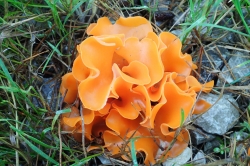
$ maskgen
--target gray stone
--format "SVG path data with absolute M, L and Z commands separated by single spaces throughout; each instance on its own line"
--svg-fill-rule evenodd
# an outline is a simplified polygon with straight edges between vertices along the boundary
M 189 159 L 190 161 L 190 159 L 192 155 L 192 151 L 188 146 L 180 155 L 172 159 L 169 159 L 161 164 L 164 166 L 179 166 L 185 164 Z
M 222 47 L 218 47 L 218 50 L 213 47 L 209 47 L 211 48 L 206 49 L 206 54 L 203 54 L 202 57 L 202 65 L 203 65 L 212 69 L 219 70 L 223 62 L 222 58 L 225 59 L 230 55 L 229 51 L 226 49 Z M 207 78 L 210 73 L 206 73 L 205 69 L 201 74 L 203 78 Z
M 205 63 L 206 66 L 210 66 L 211 65 L 210 62 L 210 61 L 211 61 L 213 64 L 215 68 L 216 69 L 220 69 L 218 68 L 222 65 L 223 61 L 221 58 L 226 59 L 229 55 L 230 54 L 228 50 L 222 47 L 218 47 L 218 50 L 213 47 L 210 48 L 206 50 L 209 57 L 210 59 L 211 60 L 209 61 L 207 57 L 204 53 L 202 62 Z
M 194 145 L 199 145 L 199 144 L 207 142 L 215 138 L 215 136 L 211 134 L 203 132 L 203 131 L 197 128 L 196 130 L 191 130 L 189 131 L 190 133 L 191 138 L 193 146 Z
M 199 150 L 201 151 L 198 151 L 198 152 L 194 157 L 192 161 L 192 164 L 198 165 L 201 164 L 206 164 L 206 159 L 204 154 L 203 151 Z
M 241 52 L 237 51 L 238 52 L 235 52 L 229 60 L 228 63 L 229 69 L 226 66 L 223 68 L 221 74 L 220 72 L 220 77 L 224 78 L 228 83 L 230 83 L 237 79 L 244 77 L 247 73 L 250 73 L 250 63 L 247 64 L 241 67 L 239 67 L 237 66 L 245 62 L 250 60 L 250 59 L 246 57 L 250 55 L 249 54 L 245 52 Z M 231 70 L 235 78 L 232 77 L 229 71 L 230 68 Z
M 198 97 L 205 100 L 211 104 L 213 105 L 207 112 L 200 116 L 200 115 L 193 115 L 194 120 L 194 124 L 199 126 L 200 127 L 205 131 L 208 133 L 222 135 L 224 134 L 236 124 L 239 118 L 239 113 L 237 109 L 229 102 L 231 102 L 236 106 L 238 107 L 238 105 L 232 96 L 227 94 L 223 94 L 222 98 L 215 104 L 214 103 L 218 100 L 219 96 L 209 93 L 211 94 L 202 94 Z M 195 117 L 199 116 L 198 118 Z
M 214 39 L 218 39 L 219 42 L 228 43 L 235 43 L 237 40 L 235 33 L 228 32 L 226 35 L 225 32 L 223 29 L 213 29 L 211 35 L 212 38 Z
M 218 47 L 217 46 L 218 50 L 214 47 L 208 47 L 210 48 L 205 48 L 206 54 L 203 54 L 202 57 L 202 66 L 206 66 L 206 67 L 211 69 L 212 70 L 216 70 L 220 71 L 221 68 L 223 64 L 223 59 L 227 59 L 230 55 L 229 51 L 226 49 L 222 47 Z M 204 68 L 201 68 L 201 77 L 203 78 L 207 78 L 211 77 L 211 72 Z M 194 60 L 195 61 L 199 61 L 199 57 L 195 57 Z M 201 79 L 200 81 L 202 81 Z
M 107 165 L 112 165 L 112 164 L 111 160 L 107 158 L 102 155 L 101 155 L 97 157 L 101 162 L 102 164 Z

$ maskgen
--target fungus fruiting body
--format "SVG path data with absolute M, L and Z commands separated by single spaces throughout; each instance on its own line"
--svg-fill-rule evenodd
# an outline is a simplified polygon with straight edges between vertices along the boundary
M 183 54 L 181 51 L 182 45 L 180 40 L 174 35 L 168 32 L 163 32 L 158 35 L 153 32 L 151 24 L 144 18 L 138 17 L 121 18 L 113 25 L 108 18 L 104 17 L 88 27 L 87 32 L 90 36 L 77 46 L 78 55 L 73 64 L 72 72 L 63 76 L 60 91 L 64 98 L 64 102 L 70 104 L 74 105 L 74 101 L 80 99 L 84 118 L 84 125 L 82 122 L 80 113 L 75 113 L 77 108 L 73 105 L 72 114 L 62 116 L 62 125 L 64 130 L 71 131 L 76 140 L 79 140 L 79 134 L 83 125 L 85 129 L 83 135 L 90 141 L 97 137 L 102 139 L 104 143 L 103 146 L 113 155 L 119 155 L 126 160 L 131 160 L 129 139 L 137 137 L 135 144 L 136 152 L 144 152 L 145 156 L 144 163 L 148 165 L 156 163 L 158 159 L 163 158 L 174 157 L 178 155 L 188 146 L 189 136 L 186 129 L 178 130 L 181 125 L 183 119 L 185 120 L 189 115 L 201 113 L 209 109 L 210 104 L 203 100 L 197 100 L 197 92 L 203 91 L 207 93 L 213 88 L 213 81 L 203 84 L 199 83 L 196 78 L 190 75 L 192 70 L 197 68 L 189 54 Z M 160 147 L 160 142 L 164 142 L 166 147 Z M 173 139 L 176 139 L 174 144 L 170 145 Z M 95 149 L 92 145 L 88 150 Z M 157 153 L 161 149 L 163 153 Z M 166 152 L 163 151 L 168 149 L 170 150 Z

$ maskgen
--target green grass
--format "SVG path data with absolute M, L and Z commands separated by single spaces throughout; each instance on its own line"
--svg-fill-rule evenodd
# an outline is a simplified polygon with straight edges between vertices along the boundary
M 58 86 L 61 76 L 70 70 L 76 53 L 76 45 L 83 40 L 86 36 L 84 32 L 90 22 L 95 22 L 98 17 L 105 16 L 113 17 L 115 20 L 117 15 L 142 15 L 146 17 L 154 23 L 154 14 L 159 10 L 157 6 L 160 2 L 156 0 L 154 4 L 147 4 L 141 0 L 141 5 L 137 5 L 134 0 L 128 0 L 128 6 L 124 6 L 116 1 L 100 1 L 95 9 L 92 0 L 53 0 L 38 1 L 32 0 L 27 1 L 23 0 L 18 1 L 14 0 L 1 0 L 0 5 L 0 124 L 0 166 L 9 165 L 39 165 L 43 164 L 54 165 L 81 165 L 85 164 L 95 157 L 106 153 L 105 148 L 95 153 L 88 153 L 88 157 L 84 157 L 81 145 L 65 134 L 60 134 L 60 114 L 70 111 L 67 109 L 60 110 L 61 104 L 58 91 Z M 241 43 L 222 43 L 235 48 L 250 50 L 250 28 L 246 21 L 246 17 L 250 17 L 250 4 L 248 0 L 233 0 L 225 9 L 225 2 L 221 0 L 217 1 L 211 0 L 207 0 L 203 5 L 201 0 L 185 0 L 179 5 L 174 6 L 184 13 L 187 10 L 185 21 L 181 24 L 177 23 L 175 26 L 166 25 L 167 30 L 171 27 L 178 30 L 182 30 L 180 36 L 185 49 L 190 45 L 194 45 L 197 49 L 192 52 L 193 58 L 198 56 L 197 50 L 219 44 L 217 41 L 228 33 L 232 33 L 240 39 Z M 53 94 L 53 104 L 47 101 L 43 94 L 41 89 L 44 82 L 41 82 L 45 76 L 53 79 L 55 86 L 51 87 Z M 242 123 L 239 129 L 250 134 L 249 126 L 250 122 L 248 114 L 249 108 L 244 108 L 241 119 Z M 241 87 L 244 87 L 243 80 L 249 79 L 249 72 L 245 76 L 234 80 L 229 86 L 236 84 Z M 132 162 L 134 165 L 138 164 L 136 158 L 134 144 L 135 139 L 130 139 L 131 147 Z M 238 90 L 234 88 L 231 92 L 241 94 L 244 99 L 250 96 L 249 92 L 244 89 Z M 213 31 L 220 31 L 221 35 L 213 39 L 210 36 Z M 234 67 L 242 68 L 249 63 L 249 60 Z M 101 13 L 96 11 L 98 8 L 104 11 Z M 249 144 L 248 140 L 244 140 L 245 145 Z M 221 24 L 221 21 L 227 19 L 225 23 Z M 239 156 L 234 160 L 239 161 Z M 247 55 L 249 58 L 249 51 Z

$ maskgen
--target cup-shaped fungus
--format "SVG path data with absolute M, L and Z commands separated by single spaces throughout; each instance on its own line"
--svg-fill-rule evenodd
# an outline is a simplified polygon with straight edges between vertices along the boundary
M 82 103 L 83 119 L 79 113 L 75 116 L 64 115 L 62 119 L 62 124 L 67 131 L 84 128 L 85 133 L 83 133 L 87 139 L 93 140 L 97 137 L 103 140 L 103 147 L 110 151 L 111 155 L 119 155 L 126 160 L 130 160 L 130 139 L 136 137 L 135 145 L 136 153 L 141 151 L 145 156 L 144 161 L 146 165 L 154 164 L 161 158 L 174 157 L 178 155 L 187 147 L 189 139 L 188 131 L 185 129 L 178 130 L 184 120 L 193 113 L 197 114 L 208 110 L 211 105 L 202 99 L 197 101 L 197 92 L 203 91 L 209 93 L 213 86 L 213 81 L 203 84 L 199 83 L 197 79 L 190 75 L 192 70 L 197 68 L 192 61 L 191 55 L 182 53 L 181 50 L 182 45 L 180 40 L 174 35 L 168 32 L 162 32 L 159 36 L 153 32 L 151 24 L 145 18 L 139 17 L 119 18 L 114 25 L 105 16 L 87 28 L 87 34 L 92 35 L 77 46 L 78 55 L 73 64 L 72 72 L 63 76 L 60 92 L 64 96 L 64 102 L 72 104 L 78 97 Z M 165 146 L 160 148 L 160 142 L 164 142 Z M 95 149 L 95 146 L 90 146 L 88 150 Z M 175 140 L 174 144 L 170 143 Z

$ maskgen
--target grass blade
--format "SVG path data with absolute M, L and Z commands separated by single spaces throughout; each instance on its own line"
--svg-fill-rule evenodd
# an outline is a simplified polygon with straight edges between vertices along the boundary
M 65 18 L 63 25 L 65 25 L 70 16 L 79 8 L 82 4 L 86 2 L 86 0 L 83 0 L 79 2 L 72 8 L 74 9 L 71 9 L 71 10 L 67 15 Z
M 250 30 L 249 26 L 246 22 L 244 17 L 243 14 L 241 7 L 241 4 L 240 0 L 232 0 L 232 1 L 234 4 L 238 13 L 239 14 L 242 21 L 249 35 L 250 35 Z
M 132 138 L 130 141 L 131 145 L 131 153 L 132 161 L 134 166 L 138 166 L 138 164 L 136 155 L 135 142 L 139 137 L 134 137 L 136 138 Z
M 10 128 L 19 133 L 19 135 L 25 136 L 36 143 L 42 146 L 47 148 L 56 149 L 55 147 L 49 145 L 44 143 L 37 139 L 27 134 L 22 131 L 17 129 L 13 126 L 10 126 Z
M 183 31 L 181 35 L 181 40 L 182 42 L 185 41 L 185 40 L 188 35 L 192 30 L 194 28 L 198 26 L 201 26 L 201 24 L 205 19 L 206 21 L 206 17 L 204 16 L 201 17 L 193 23 L 188 24 L 190 23 L 179 24 L 182 25 L 191 25 Z
M 52 2 L 54 1 L 46 0 L 44 1 L 47 3 L 50 8 L 55 22 L 57 26 L 61 31 L 62 32 L 63 32 L 63 36 L 65 36 L 66 32 L 66 31 L 61 21 L 59 14 L 58 15 L 59 11 L 57 9 L 55 2 L 56 4 L 55 0 L 53 4 Z M 58 33 L 61 35 L 62 35 L 62 34 Z
M 60 115 L 64 113 L 71 112 L 71 109 L 69 108 L 65 109 L 57 111 L 56 110 L 56 114 L 53 119 L 52 123 L 51 130 L 53 130 L 55 124 Z
M 236 67 L 240 67 L 244 66 L 249 63 L 250 63 L 250 60 L 248 60 L 244 62 L 236 66 Z
M 70 166 L 83 166 L 81 165 L 85 164 L 93 158 L 101 155 L 104 153 L 104 150 L 101 146 L 102 152 L 100 153 L 98 153 L 87 157 L 81 160 L 80 160 Z
M 59 163 L 46 154 L 33 144 L 25 138 L 26 137 L 21 136 L 24 141 L 28 144 L 31 149 L 44 158 L 54 164 L 59 165 Z
M 182 126 L 184 122 L 185 118 L 185 114 L 184 109 L 181 108 L 181 121 L 180 126 Z
M 213 24 L 205 23 L 200 23 L 200 26 L 205 26 L 210 27 L 217 28 L 233 32 L 247 37 L 250 37 L 250 35 L 239 31 L 235 30 L 231 28 L 229 28 L 222 26 Z M 182 23 L 184 24 L 180 24 L 183 25 L 193 25 L 190 23 Z
M 0 61 L 0 67 L 1 67 L 3 72 L 7 79 L 10 83 L 12 87 L 16 87 L 17 86 L 13 80 L 5 65 L 2 60 L 1 58 Z

